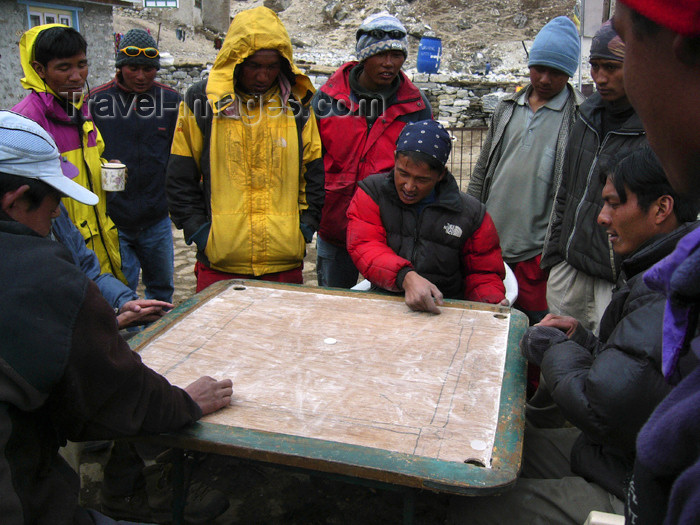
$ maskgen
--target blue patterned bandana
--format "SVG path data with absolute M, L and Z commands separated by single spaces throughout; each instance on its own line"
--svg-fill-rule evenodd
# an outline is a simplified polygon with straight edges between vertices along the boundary
M 452 146 L 452 142 L 449 134 L 441 124 L 434 120 L 425 120 L 417 122 L 408 123 L 403 129 L 397 141 L 396 152 L 411 151 L 421 152 L 436 159 L 443 166 L 445 166 L 450 155 Z
M 407 57 L 407 31 L 399 20 L 385 12 L 369 16 L 365 19 L 356 34 L 356 54 L 358 61 L 362 61 L 374 55 L 384 52 L 394 50 L 402 51 Z

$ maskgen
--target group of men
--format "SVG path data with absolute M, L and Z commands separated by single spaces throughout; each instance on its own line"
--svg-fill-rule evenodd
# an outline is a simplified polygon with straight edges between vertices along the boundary
M 506 304 L 503 260 L 513 268 L 519 287 L 518 306 L 534 324 L 520 344 L 527 358 L 542 369 L 542 382 L 529 410 L 523 473 L 514 489 L 497 498 L 453 499 L 449 519 L 456 523 L 512 523 L 528 517 L 580 524 L 592 507 L 626 513 L 630 523 L 696 523 L 700 518 L 697 418 L 700 377 L 697 367 L 698 254 L 696 161 L 700 158 L 700 137 L 694 131 L 700 105 L 700 2 L 620 0 L 613 23 L 600 29 L 591 48 L 591 72 L 599 92 L 586 101 L 568 82 L 579 62 L 578 30 L 565 16 L 553 19 L 538 34 L 529 53 L 530 85 L 499 103 L 466 195 L 446 168 L 452 138 L 433 118 L 428 101 L 400 70 L 407 56 L 407 31 L 396 18 L 384 13 L 368 17 L 356 33 L 357 62 L 343 64 L 316 94 L 308 78 L 294 65 L 290 38 L 278 16 L 263 6 L 236 15 L 208 78 L 188 89 L 184 99 L 154 80 L 159 66 L 157 43 L 145 31 L 132 30 L 123 37 L 117 50 L 115 79 L 83 97 L 88 68 L 85 41 L 75 30 L 55 24 L 29 29 L 20 40 L 20 53 L 29 95 L 10 112 L 0 111 L 0 240 L 5 255 L 0 262 L 4 298 L 0 323 L 7 338 L 2 344 L 0 485 L 4 486 L 0 512 L 9 523 L 39 522 L 48 512 L 56 523 L 110 523 L 109 518 L 77 506 L 77 478 L 56 452 L 65 441 L 171 430 L 230 403 L 232 383 L 204 377 L 182 391 L 143 365 L 119 335 L 118 328 L 155 319 L 173 305 L 171 219 L 197 247 L 197 290 L 234 276 L 300 284 L 305 247 L 317 232 L 319 285 L 352 287 L 360 273 L 381 289 L 404 294 L 408 307 L 437 314 L 443 297 Z M 126 192 L 105 194 L 99 182 L 100 164 L 106 157 L 126 164 L 130 172 Z M 573 425 L 554 429 L 537 422 L 537 410 L 556 411 Z M 134 296 L 142 267 L 147 300 Z

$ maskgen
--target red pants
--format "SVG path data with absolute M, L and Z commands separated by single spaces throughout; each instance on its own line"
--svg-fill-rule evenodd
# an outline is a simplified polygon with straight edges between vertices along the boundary
M 548 306 L 546 300 L 546 295 L 548 272 L 543 271 L 540 267 L 541 254 L 532 259 L 509 264 L 518 282 L 518 297 L 514 306 L 526 314 L 531 325 L 541 320 L 548 311 Z M 527 374 L 527 400 L 534 395 L 539 383 L 540 369 L 532 363 L 528 363 Z
M 197 261 L 194 268 L 194 272 L 197 279 L 196 288 L 196 292 L 200 292 L 209 286 L 217 282 L 232 279 L 246 279 L 299 284 L 303 284 L 303 274 L 302 276 L 303 263 L 298 267 L 291 270 L 258 276 L 239 274 L 233 274 L 220 271 L 210 268 Z
M 532 259 L 509 264 L 515 276 L 518 283 L 518 297 L 516 303 L 523 311 L 541 312 L 547 310 L 546 293 L 548 273 L 544 271 L 540 268 L 541 254 Z

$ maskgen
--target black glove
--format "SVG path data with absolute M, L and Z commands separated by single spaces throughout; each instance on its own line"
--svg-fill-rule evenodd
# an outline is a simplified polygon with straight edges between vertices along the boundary
M 522 355 L 530 362 L 540 367 L 544 352 L 554 345 L 569 339 L 565 333 L 558 329 L 553 327 L 541 326 L 533 326 L 527 330 L 520 342 L 520 347 Z
M 300 229 L 304 238 L 306 243 L 308 243 L 312 242 L 314 233 L 315 233 L 314 229 L 310 226 L 309 225 L 302 222 L 301 224 L 300 222 Z

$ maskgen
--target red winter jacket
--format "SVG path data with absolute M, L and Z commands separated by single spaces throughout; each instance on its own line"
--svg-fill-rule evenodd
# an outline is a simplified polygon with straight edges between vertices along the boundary
M 403 204 L 396 193 L 392 173 L 374 175 L 364 180 L 353 198 L 348 210 L 348 222 L 347 245 L 349 254 L 359 271 L 374 284 L 389 291 L 402 291 L 403 277 L 413 269 L 437 286 L 446 298 L 492 303 L 498 303 L 505 298 L 504 276 L 505 272 L 498 236 L 492 220 L 481 203 L 474 198 L 459 191 L 455 179 L 449 172 L 436 187 L 437 201 L 426 205 L 419 214 L 414 207 Z
M 350 71 L 359 63 L 350 61 L 339 68 L 317 92 L 311 102 L 319 123 L 319 130 L 324 149 L 325 185 L 326 195 L 318 234 L 326 241 L 341 247 L 345 246 L 347 222 L 346 212 L 359 181 L 372 174 L 387 172 L 393 168 L 395 145 L 399 135 L 406 123 L 432 119 L 432 112 L 428 101 L 404 73 L 400 72 L 401 85 L 395 95 L 386 102 L 387 106 L 369 129 L 365 115 L 360 115 L 360 106 L 350 87 L 349 81 Z

